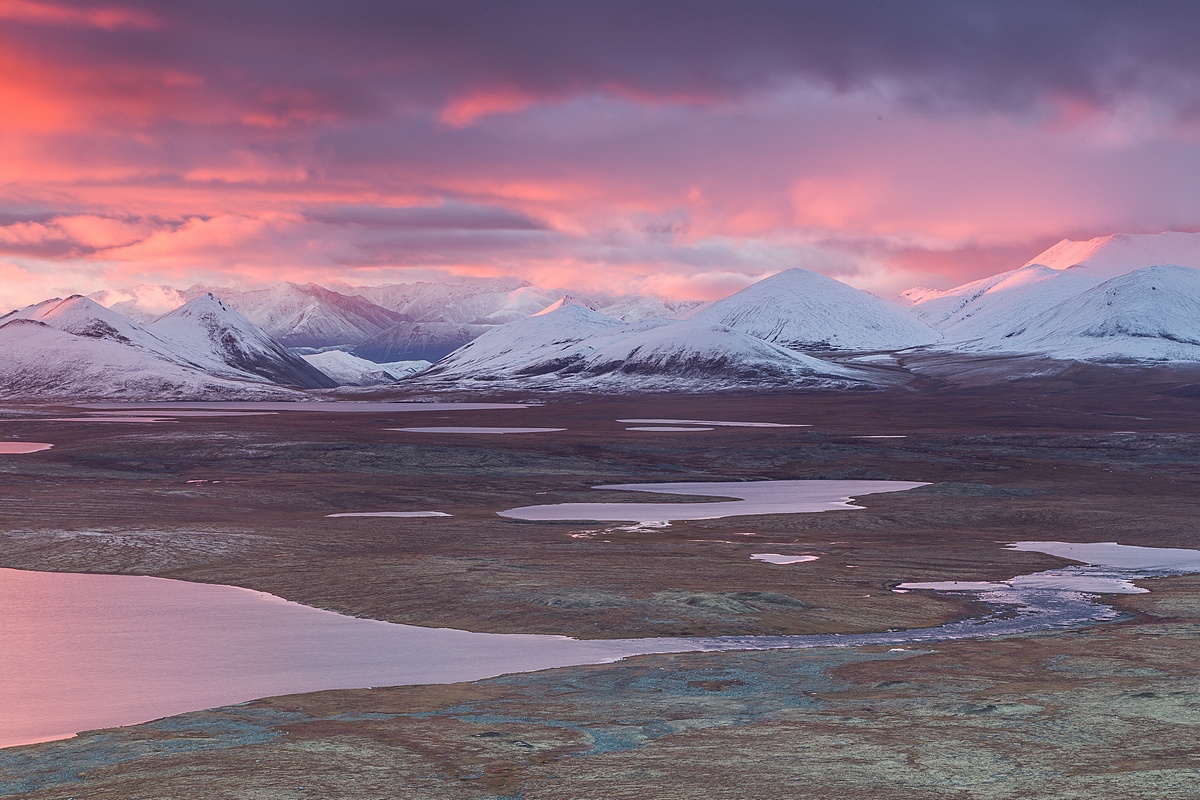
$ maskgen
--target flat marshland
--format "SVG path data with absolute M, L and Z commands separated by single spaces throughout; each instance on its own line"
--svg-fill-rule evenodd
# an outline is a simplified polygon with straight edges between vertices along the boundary
M 867 632 L 930 626 L 987 612 L 967 597 L 890 590 L 905 581 L 998 580 L 1067 563 L 1051 556 L 1005 549 L 1002 543 L 1033 539 L 1194 548 L 1200 546 L 1200 402 L 1167 383 L 1118 388 L 1055 385 L 933 392 L 637 398 L 555 397 L 533 407 L 444 412 L 288 413 L 133 423 L 48 421 L 81 414 L 71 407 L 11 407 L 2 423 L 6 439 L 55 444 L 52 449 L 0 459 L 0 568 L 149 575 L 251 588 L 346 615 L 432 627 L 599 638 Z M 619 663 L 510 676 L 469 684 L 326 692 L 265 700 L 0 752 L 0 794 L 27 797 L 712 797 L 808 797 L 1181 797 L 1200 781 L 1195 676 L 1200 577 L 1184 576 L 1144 582 L 1152 593 L 1115 598 L 1123 620 L 1074 632 L 955 642 L 920 649 L 864 648 L 643 656 Z M 929 486 L 859 498 L 863 509 L 638 525 L 628 522 L 529 522 L 497 516 L 504 509 L 550 503 L 708 500 L 593 489 L 604 484 L 761 480 L 884 480 L 924 482 Z M 808 428 L 721 427 L 699 432 L 637 431 L 619 419 L 779 422 Z M 402 431 L 396 427 L 564 428 L 503 435 Z M 447 517 L 329 517 L 334 513 L 441 512 Z M 750 558 L 758 553 L 819 556 L 803 563 L 772 564 Z

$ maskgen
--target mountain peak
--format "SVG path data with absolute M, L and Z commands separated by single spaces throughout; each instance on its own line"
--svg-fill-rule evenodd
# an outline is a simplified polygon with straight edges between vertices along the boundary
M 549 306 L 530 316 L 541 316 L 550 314 L 564 308 L 573 307 L 583 308 L 595 312 L 599 310 L 593 305 L 572 295 L 568 294 L 563 296 Z
M 216 313 L 237 313 L 211 292 L 206 292 L 162 316 L 203 313 L 207 312 Z
M 276 383 L 304 388 L 330 388 L 336 384 L 321 372 L 277 342 L 258 326 L 226 304 L 209 291 L 151 322 L 150 330 L 195 362 L 213 364 L 238 371 L 242 375 L 233 377 L 257 376 Z
M 1200 268 L 1200 233 L 1168 231 L 1167 232 L 1143 234 L 1117 233 L 1081 241 L 1066 239 L 1060 241 L 1029 261 L 1025 266 L 1041 265 L 1057 270 L 1070 270 L 1083 273 L 1102 281 L 1151 266 L 1176 265 Z
M 84 296 L 76 294 L 63 299 L 53 298 L 10 313 L 0 318 L 0 322 L 23 318 L 42 322 L 51 327 L 76 336 L 98 339 L 106 339 L 155 351 L 161 351 L 162 343 L 142 327 L 120 314 L 111 310 Z
M 725 326 L 764 340 L 797 350 L 848 350 L 852 351 L 897 350 L 936 342 L 940 336 L 907 310 L 827 276 L 809 270 L 794 268 L 770 276 L 702 309 L 691 316 L 692 320 Z

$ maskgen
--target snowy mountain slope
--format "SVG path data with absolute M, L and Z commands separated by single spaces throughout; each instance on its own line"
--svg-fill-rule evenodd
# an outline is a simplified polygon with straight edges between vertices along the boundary
M 555 301 L 555 297 L 531 286 L 526 286 L 503 294 L 498 306 L 482 315 L 476 315 L 471 321 L 480 324 L 504 324 L 543 311 Z
M 89 299 L 138 323 L 144 325 L 159 316 L 184 304 L 190 298 L 182 291 L 166 285 L 149 285 L 143 284 L 125 289 L 100 291 L 88 295 Z
M 626 325 L 577 301 L 559 302 L 543 313 L 499 327 L 468 344 L 414 379 L 424 385 L 486 381 L 488 385 L 574 391 L 598 390 L 620 392 L 723 389 L 736 387 L 799 386 L 828 388 L 862 386 L 870 382 L 862 372 L 803 355 L 726 327 L 698 321 L 644 320 Z
M 1062 359 L 1101 361 L 1200 361 L 1200 269 L 1174 265 L 1148 267 L 1115 277 L 1057 305 L 1011 331 L 992 337 L 989 350 L 1039 353 Z
M 301 388 L 332 388 L 338 384 L 302 358 L 289 351 L 249 320 L 229 307 L 209 292 L 164 315 L 148 324 L 148 330 L 170 346 L 174 352 L 214 374 L 237 379 L 264 379 L 273 383 Z
M 594 334 L 621 327 L 621 323 L 577 301 L 564 298 L 549 308 L 537 314 L 492 329 L 464 345 L 435 364 L 426 374 L 432 375 L 480 378 L 521 374 L 543 374 L 560 370 L 583 357 L 575 345 Z
M 0 324 L 19 319 L 37 321 L 56 329 L 79 337 L 109 341 L 154 354 L 163 359 L 187 364 L 187 360 L 179 356 L 170 345 L 145 328 L 120 314 L 104 307 L 90 299 L 79 295 L 73 295 L 65 299 L 53 298 L 10 313 L 0 317 Z
M 228 287 L 212 288 L 197 284 L 185 289 L 150 284 L 92 293 L 89 298 L 144 325 L 155 318 L 209 292 L 213 294 L 287 346 L 321 348 L 362 344 L 398 324 L 427 323 L 484 326 L 504 324 L 542 311 L 562 295 L 508 278 L 455 284 L 415 283 L 373 287 L 353 286 L 335 281 L 330 289 L 316 284 L 279 284 L 263 289 L 245 291 Z M 678 319 L 702 304 L 696 301 L 672 301 L 656 296 L 627 296 L 609 305 L 613 316 L 627 322 L 650 317 Z M 419 328 L 421 339 L 445 338 L 449 352 L 472 338 L 447 328 Z M 424 352 L 435 358 L 440 345 Z M 486 328 L 478 328 L 471 335 L 482 333 Z
M 502 324 L 531 315 L 545 309 L 557 299 L 557 295 L 550 295 L 529 285 L 509 292 L 482 292 L 450 302 L 441 308 L 427 313 L 420 321 L 434 321 L 463 324 Z
M 926 294 L 912 306 L 912 312 L 943 335 L 943 344 L 955 344 L 977 339 L 990 340 L 996 335 L 1006 333 L 1056 305 L 1098 284 L 1099 280 L 1072 270 L 1057 270 L 1041 265 L 1029 265 L 1024 267 L 941 292 L 925 290 Z
M 562 372 L 584 378 L 603 377 L 609 380 L 594 382 L 601 385 L 621 383 L 628 385 L 645 384 L 650 377 L 668 386 L 677 381 L 698 384 L 759 386 L 820 384 L 826 386 L 860 384 L 866 379 L 856 370 L 827 362 L 784 348 L 726 327 L 693 320 L 665 324 L 635 324 L 618 332 L 597 335 L 585 341 L 591 351 L 580 363 Z
M 498 310 L 510 293 L 525 287 L 530 287 L 528 283 L 512 279 L 493 279 L 458 283 L 442 283 L 420 282 L 379 286 L 352 286 L 345 284 L 333 284 L 340 292 L 361 297 L 377 305 L 417 322 L 455 322 L 461 324 L 472 324 L 480 317 Z M 469 300 L 481 295 L 491 296 L 486 302 L 480 302 L 478 306 L 470 306 Z M 447 308 L 457 308 L 462 310 L 447 313 Z
M 705 304 L 699 301 L 673 301 L 655 295 L 627 296 L 613 303 L 600 308 L 604 313 L 624 322 L 632 322 L 645 319 L 657 318 L 662 319 L 681 319 Z
M 494 328 L 493 326 L 431 322 L 427 323 L 409 322 L 400 322 L 360 344 L 351 351 L 355 356 L 379 363 L 420 360 L 434 362 Z
M 422 373 L 432 365 L 431 362 L 423 360 L 406 360 L 408 361 L 385 362 L 375 365 L 383 368 L 398 378 L 405 378 Z
M 380 364 L 360 358 L 339 350 L 332 350 L 303 356 L 304 360 L 342 386 L 370 386 L 391 384 L 417 373 L 428 367 L 430 362 L 422 361 L 398 362 L 391 364 Z
M 691 315 L 690 319 L 714 325 L 723 325 L 761 339 L 796 350 L 896 350 L 933 343 L 940 338 L 936 332 L 907 310 L 818 273 L 800 269 L 790 269 L 758 282 Z
M 360 297 L 350 297 L 314 284 L 281 283 L 265 289 L 246 291 L 219 289 L 211 291 L 230 307 L 250 320 L 283 345 L 294 347 L 321 347 L 358 344 L 374 336 L 403 319 L 400 315 L 378 306 Z
M 119 395 L 123 388 L 151 393 L 157 385 L 170 397 L 185 392 L 198 396 L 211 389 L 219 394 L 251 390 L 248 384 L 278 383 L 306 388 L 333 387 L 334 383 L 210 295 L 192 301 L 143 327 L 90 299 L 77 295 L 64 299 L 55 298 L 0 317 L 0 325 L 17 321 L 36 322 L 42 327 L 17 326 L 8 331 L 7 340 L 16 343 L 24 332 L 31 340 L 17 346 L 13 358 L 21 357 L 35 342 L 44 342 L 58 358 L 75 351 L 90 366 L 84 373 L 101 382 L 95 386 L 82 384 L 90 395 Z M 46 363 L 36 370 L 36 359 L 31 356 L 21 366 L 21 385 L 27 387 L 81 387 L 79 378 L 70 377 L 70 364 Z M 71 339 L 50 336 L 43 328 L 57 330 Z M 102 378 L 101 365 L 111 365 L 115 372 Z M 111 347 L 98 348 L 87 343 L 102 343 Z M 259 391 L 275 396 L 271 389 Z M 70 395 L 66 388 L 59 394 Z
M 1149 266 L 1176 265 L 1200 268 L 1200 233 L 1164 232 L 1151 234 L 1115 234 L 1084 241 L 1062 240 L 1028 262 L 1026 266 L 1039 264 L 1058 270 L 1072 269 L 1100 280 L 1105 280 Z
M 206 293 L 212 293 L 285 345 L 301 347 L 323 347 L 338 344 L 356 344 L 375 335 L 403 318 L 362 298 L 346 296 L 315 284 L 280 283 L 268 288 L 244 291 L 227 287 L 213 288 L 197 285 L 181 290 L 166 286 L 140 286 L 94 293 L 89 297 L 114 310 L 144 324 Z
M 1200 234 L 1167 232 L 1158 234 L 1117 234 L 1084 241 L 1063 240 L 1016 269 L 946 290 L 911 289 L 901 293 L 899 299 L 910 304 L 912 312 L 941 333 L 944 339 L 938 346 L 952 349 L 994 351 L 1009 348 L 1016 344 L 1008 335 L 1030 325 L 1033 320 L 1110 279 L 1152 266 L 1171 264 L 1200 268 Z M 1041 331 L 1047 323 L 1044 319 L 1036 328 Z
M 536 313 L 528 316 L 538 317 L 550 315 L 564 308 L 575 308 L 598 313 L 603 316 L 608 317 L 600 312 L 596 305 L 591 302 L 573 295 L 568 294 L 562 296 Z
M 155 353 L 112 338 L 73 334 L 32 319 L 16 318 L 0 324 L 0 397 L 25 399 L 65 399 L 74 400 L 107 398 L 136 399 L 264 399 L 285 400 L 297 398 L 297 393 L 278 386 L 213 377 L 199 368 L 164 359 Z

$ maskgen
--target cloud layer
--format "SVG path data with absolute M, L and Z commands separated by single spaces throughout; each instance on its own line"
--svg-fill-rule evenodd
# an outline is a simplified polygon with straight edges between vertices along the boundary
M 1200 6 L 1184 2 L 956 2 L 522 3 L 277 0 L 189 3 L 11 0 L 0 7 L 0 304 L 12 306 L 54 292 L 153 282 L 264 282 L 283 279 L 378 282 L 414 276 L 515 275 L 548 284 L 712 297 L 781 268 L 805 265 L 882 292 L 916 282 L 944 285 L 1015 266 L 1060 237 L 1198 227 L 1200 52 L 1193 44 Z

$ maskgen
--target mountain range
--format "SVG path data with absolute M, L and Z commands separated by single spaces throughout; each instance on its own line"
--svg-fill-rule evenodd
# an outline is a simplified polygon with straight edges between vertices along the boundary
M 121 397 L 185 398 L 200 397 L 284 398 L 298 396 L 297 390 L 331 388 L 338 384 L 272 338 L 210 294 L 204 294 L 143 326 L 78 294 L 64 299 L 55 298 L 0 317 L 0 396 L 81 399 Z
M 910 289 L 892 298 L 877 297 L 813 271 L 788 269 L 708 305 L 647 296 L 571 296 L 508 279 L 449 284 L 417 283 L 370 287 L 285 283 L 261 289 L 147 286 L 44 301 L 0 317 L 0 397 L 49 397 L 290 397 L 343 385 L 398 385 L 427 391 L 488 388 L 622 392 L 784 387 L 838 390 L 875 387 L 910 380 L 925 355 L 954 360 L 1000 355 L 1111 365 L 1200 363 L 1200 233 L 1120 234 L 1081 242 L 1064 240 L 1013 270 L 946 290 Z

